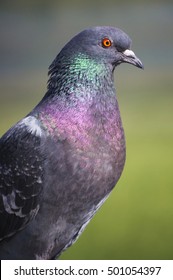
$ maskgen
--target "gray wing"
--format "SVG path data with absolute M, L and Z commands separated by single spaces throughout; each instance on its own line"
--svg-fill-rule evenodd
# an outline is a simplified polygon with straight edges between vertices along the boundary
M 9 130 L 0 140 L 0 240 L 1 240 L 12 235 L 25 226 L 37 213 L 39 209 L 40 195 L 42 190 L 43 170 L 43 157 L 40 151 L 40 147 L 44 131 L 42 130 L 38 121 L 35 117 L 30 116 L 25 118 Z

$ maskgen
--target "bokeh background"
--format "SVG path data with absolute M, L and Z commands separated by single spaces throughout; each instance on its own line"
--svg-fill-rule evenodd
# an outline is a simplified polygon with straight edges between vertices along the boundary
M 127 150 L 127 159 L 123 175 L 109 198 L 92 220 L 80 238 L 72 247 L 62 254 L 61 259 L 173 259 L 173 1 L 100 1 L 92 0 L 82 1 L 78 0 L 48 1 L 35 0 L 25 1 L 7 1 L 0 1 L 0 136 L 4 133 L 7 129 L 24 116 L 36 105 L 46 91 L 47 69 L 58 52 L 69 39 L 86 27 L 96 25 L 111 25 L 119 27 L 128 33 L 133 41 L 133 50 L 143 62 L 145 67 L 144 71 L 126 64 L 121 65 L 116 71 L 115 79 L 119 103 L 126 136 Z

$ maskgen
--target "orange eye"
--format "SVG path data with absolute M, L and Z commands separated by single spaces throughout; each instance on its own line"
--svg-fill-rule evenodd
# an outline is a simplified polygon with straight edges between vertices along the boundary
M 102 41 L 102 46 L 106 48 L 110 47 L 112 44 L 111 40 L 107 38 L 104 38 Z

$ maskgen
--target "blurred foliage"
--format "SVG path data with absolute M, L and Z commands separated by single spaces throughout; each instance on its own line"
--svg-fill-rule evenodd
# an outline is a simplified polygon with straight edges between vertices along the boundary
M 172 52 L 173 38 L 172 34 L 173 18 L 173 6 L 172 1 L 129 1 L 77 1 L 20 1 L 0 1 L 0 33 L 1 37 L 0 50 L 0 131 L 1 135 L 18 120 L 27 114 L 37 103 L 46 91 L 47 70 L 48 66 L 64 44 L 76 33 L 88 26 L 95 25 L 114 25 L 123 29 L 133 38 L 133 49 L 137 55 L 144 63 L 145 70 L 141 71 L 129 65 L 123 65 L 116 69 L 115 78 L 118 98 L 126 136 L 127 150 L 127 159 L 123 174 L 114 191 L 93 219 L 77 242 L 61 256 L 61 259 L 173 259 L 173 245 L 172 241 L 173 231 L 173 206 L 172 202 L 173 192 L 173 115 L 172 111 L 173 105 L 173 86 L 172 71 L 173 59 Z
M 38 1 L 30 0 L 17 0 L 13 1 L 9 0 L 3 1 L 3 0 L 0 2 L 0 6 L 1 8 L 5 8 L 8 10 L 13 9 L 28 9 L 34 11 L 36 11 L 46 9 L 51 9 L 52 7 L 61 6 L 59 7 L 66 6 L 70 7 L 73 6 L 84 6 L 82 7 L 89 5 L 91 10 L 93 5 L 112 5 L 110 6 L 116 5 L 128 5 L 130 1 L 124 0 L 125 1 L 119 0 L 106 0 L 108 1 L 102 0 L 94 0 L 96 1 L 90 0 L 86 1 L 76 0 L 71 1 L 69 0 L 63 0 L 65 1 L 57 0 L 53 0 L 49 1 L 45 0 L 36 0 Z M 146 4 L 148 3 L 153 4 L 153 3 L 157 5 L 163 3 L 163 0 L 153 0 L 152 2 L 148 0 L 146 0 L 145 3 Z M 143 1 L 139 0 L 131 0 L 129 5 L 134 5 L 143 3 Z M 172 1 L 170 0 L 165 0 L 163 4 L 172 3 Z

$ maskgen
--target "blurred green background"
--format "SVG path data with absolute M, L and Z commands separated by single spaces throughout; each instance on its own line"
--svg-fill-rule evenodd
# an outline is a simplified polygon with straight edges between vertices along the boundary
M 116 187 L 106 202 L 95 216 L 77 242 L 61 256 L 61 259 L 173 259 L 173 5 L 172 1 L 88 1 L 10 1 L 0 1 L 0 136 L 4 133 L 7 129 L 24 116 L 36 105 L 46 91 L 47 69 L 58 52 L 69 39 L 86 27 L 96 25 L 112 25 L 123 29 L 133 40 L 133 50 L 144 64 L 146 70 L 142 71 L 125 63 L 116 69 L 115 79 L 119 103 L 126 136 L 127 150 L 127 158 L 125 168 L 122 176 Z

